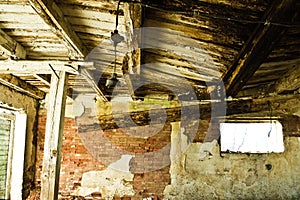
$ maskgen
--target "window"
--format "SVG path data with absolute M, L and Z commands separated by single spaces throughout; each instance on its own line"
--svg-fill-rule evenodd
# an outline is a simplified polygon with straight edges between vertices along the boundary
M 275 120 L 270 121 L 264 121 L 249 123 L 242 122 L 240 123 L 220 123 L 221 145 L 221 152 L 230 152 L 253 153 L 261 153 L 280 152 L 284 151 L 282 128 L 281 124 Z
M 24 159 L 25 147 L 26 125 L 26 121 L 27 117 L 26 114 L 19 110 L 13 109 L 12 108 L 6 109 L 1 108 L 0 106 L 0 199 L 22 199 L 22 189 L 23 175 Z
M 10 187 L 11 162 L 12 152 L 12 146 L 11 142 L 13 141 L 13 134 L 11 134 L 14 126 L 14 120 L 15 122 L 14 116 L 8 115 L 3 113 L 1 114 L 0 115 L 0 199 L 8 199 Z

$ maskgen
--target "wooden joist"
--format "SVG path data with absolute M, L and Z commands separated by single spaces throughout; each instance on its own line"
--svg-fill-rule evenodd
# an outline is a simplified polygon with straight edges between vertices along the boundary
M 281 23 L 279 22 L 288 23 L 292 22 L 297 13 L 295 9 L 296 0 L 283 0 L 279 1 L 273 1 L 273 5 L 265 12 L 265 16 L 263 18 L 266 24 L 258 24 L 255 30 L 243 47 L 236 58 L 233 64 L 225 75 L 223 79 L 225 83 L 226 92 L 227 96 L 235 96 L 247 82 L 265 60 L 276 44 L 279 40 L 285 33 L 287 29 L 286 27 L 273 25 L 272 22 Z
M 72 28 L 71 26 L 65 18 L 62 11 L 56 4 L 54 1 L 38 0 L 29 0 L 32 6 L 35 10 L 44 20 L 47 24 L 55 30 L 56 30 L 56 34 L 65 42 L 71 53 L 75 54 L 70 56 L 73 57 L 73 56 L 78 59 L 87 56 L 88 52 L 75 32 Z
M 44 99 L 45 95 L 45 93 L 34 86 L 33 86 L 22 80 L 12 75 L 8 74 L 0 74 L 0 83 L 16 90 L 20 92 L 28 95 L 34 98 L 39 99 Z
M 6 50 L 8 52 L 9 56 L 16 57 L 18 59 L 25 59 L 26 57 L 26 51 L 22 45 L 17 42 L 9 36 L 2 30 L 0 28 L 0 46 Z

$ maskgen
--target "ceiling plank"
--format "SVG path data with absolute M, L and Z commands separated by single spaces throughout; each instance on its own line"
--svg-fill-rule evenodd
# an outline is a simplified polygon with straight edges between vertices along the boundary
M 56 4 L 54 1 L 38 0 L 29 0 L 32 6 L 36 11 L 44 20 L 48 25 L 56 30 L 56 34 L 64 41 L 65 41 L 67 46 L 71 52 L 72 53 L 76 55 L 71 55 L 71 57 L 74 56 L 78 59 L 80 58 L 83 59 L 88 53 L 87 49 L 83 46 L 82 42 L 66 19 L 65 18 L 62 11 Z
M 233 63 L 233 64 L 225 75 L 223 79 L 225 83 L 226 92 L 227 96 L 234 96 L 238 93 L 267 57 L 279 40 L 284 34 L 288 28 L 281 26 L 273 25 L 272 22 L 280 23 L 281 22 L 287 23 L 291 22 L 298 12 L 294 10 L 295 8 L 296 0 L 281 0 L 279 3 L 275 0 L 273 4 L 267 12 L 266 11 L 263 20 L 267 22 L 264 24 L 258 24 L 255 30 L 249 38 L 241 50 Z
M 45 93 L 40 90 L 34 86 L 33 86 L 18 78 L 12 75 L 8 74 L 0 74 L 0 83 L 16 90 L 22 93 L 24 93 L 34 98 L 39 99 L 44 99 L 45 95 Z
M 299 65 L 295 65 L 294 67 L 285 74 L 284 73 L 283 77 L 276 82 L 275 90 L 278 94 L 279 93 L 286 91 L 293 91 L 298 89 L 299 87 L 300 89 L 300 67 Z
M 0 28 L 0 46 L 5 49 L 8 53 L 9 56 L 11 56 L 15 57 L 19 59 L 25 59 L 26 57 L 26 51 L 22 45 L 17 42 L 9 36 L 2 30 Z

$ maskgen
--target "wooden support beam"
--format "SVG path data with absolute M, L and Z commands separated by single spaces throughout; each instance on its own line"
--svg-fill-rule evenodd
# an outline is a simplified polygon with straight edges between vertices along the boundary
M 77 62 L 69 61 L 49 61 L 31 60 L 21 61 L 23 60 L 16 61 L 11 60 L 7 61 L 0 61 L 0 74 L 52 74 L 54 69 L 56 71 L 64 71 L 73 74 L 78 74 L 79 66 L 92 65 L 94 64 L 92 63 Z M 51 68 L 50 65 L 52 66 L 53 70 Z
M 102 101 L 107 102 L 108 100 L 101 90 L 98 86 L 93 76 L 88 70 L 83 67 L 84 68 L 80 68 L 80 72 L 93 89 Z
M 151 115 L 155 116 L 155 120 L 151 120 L 150 116 L 149 111 L 141 111 L 117 113 L 113 114 L 101 115 L 97 116 L 97 119 L 90 120 L 91 117 L 78 117 L 77 119 L 80 125 L 79 129 L 84 132 L 91 130 L 100 125 L 102 130 L 111 129 L 117 129 L 120 125 L 123 127 L 132 126 L 132 123 L 127 122 L 133 121 L 139 126 L 149 125 L 151 123 L 170 122 L 183 121 L 181 120 L 188 121 L 199 120 L 199 113 L 195 116 L 195 110 L 200 112 L 200 119 L 211 119 L 211 103 L 216 105 L 213 107 L 218 107 L 218 104 L 224 104 L 219 102 L 209 102 L 201 104 L 187 105 L 179 107 L 155 109 L 151 109 Z M 226 112 L 227 116 L 231 115 L 242 114 L 265 112 L 267 120 L 269 117 L 269 113 L 271 109 L 273 113 L 293 113 L 300 109 L 300 93 L 295 95 L 280 95 L 272 97 L 263 98 L 257 99 L 236 100 L 228 102 L 223 106 L 226 106 Z M 95 124 L 87 124 L 85 123 L 92 120 Z M 181 110 L 184 109 L 184 115 L 182 115 Z M 219 117 L 226 117 L 224 116 L 218 116 Z M 165 116 L 164 111 L 166 114 Z
M 290 70 L 285 74 L 284 74 L 282 78 L 276 82 L 275 90 L 278 94 L 279 93 L 286 91 L 292 91 L 296 90 L 300 88 L 300 62 L 299 64 L 292 66 L 294 67 Z
M 64 116 L 66 100 L 66 85 L 68 78 L 68 74 L 63 71 L 57 72 L 59 77 L 52 75 L 50 88 L 48 109 L 47 116 L 45 137 L 44 150 L 43 165 L 41 179 L 41 199 L 53 200 L 57 200 L 58 196 L 59 176 L 60 172 L 61 156 L 61 151 L 62 141 L 64 122 Z
M 124 74 L 124 78 L 126 82 L 128 89 L 130 95 L 134 101 L 137 99 L 135 95 L 135 93 L 132 83 L 131 76 L 133 75 L 128 74 Z
M 78 59 L 82 59 L 86 57 L 88 53 L 87 49 L 83 46 L 82 42 L 66 19 L 65 18 L 62 11 L 56 4 L 54 1 L 38 0 L 29 0 L 32 6 L 35 10 L 44 20 L 49 26 L 56 30 L 56 34 L 65 42 L 71 53 L 75 54 L 70 56 Z
M 124 17 L 126 32 L 126 41 L 128 46 L 131 47 L 130 52 L 126 54 L 126 55 L 123 60 L 122 69 L 123 74 L 130 94 L 133 100 L 136 100 L 136 97 L 135 92 L 133 86 L 132 79 L 131 79 L 133 76 L 139 78 L 140 73 L 141 57 L 141 51 L 139 48 L 139 42 L 141 36 L 141 32 L 137 37 L 136 34 L 137 28 L 140 28 L 142 23 L 142 10 L 141 5 L 135 4 L 129 4 L 125 3 L 124 6 Z
M 9 36 L 2 30 L 0 28 L 0 46 L 5 49 L 8 53 L 8 55 L 12 57 L 16 57 L 18 59 L 25 59 L 26 57 L 26 51 L 22 45 L 17 42 Z
M 31 85 L 15 76 L 8 74 L 0 74 L 0 83 L 16 90 L 20 92 L 28 95 L 34 98 L 39 99 L 44 99 L 45 95 L 45 93 L 34 86 Z
M 263 24 L 258 24 L 255 30 L 243 47 L 236 58 L 232 65 L 224 77 L 223 80 L 225 84 L 226 92 L 227 96 L 235 96 L 247 82 L 250 78 L 264 61 L 272 50 L 281 37 L 284 35 L 287 29 L 286 27 L 273 25 L 272 22 L 281 23 L 279 22 L 288 23 L 292 22 L 298 11 L 295 10 L 297 1 L 295 0 L 282 0 L 278 1 L 273 1 L 273 5 L 267 11 L 262 19 L 267 23 Z

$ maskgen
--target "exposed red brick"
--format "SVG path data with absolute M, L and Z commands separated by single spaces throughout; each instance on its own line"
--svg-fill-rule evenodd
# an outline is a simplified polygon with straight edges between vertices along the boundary
M 122 130 L 118 129 L 101 132 L 97 131 L 86 133 L 79 133 L 75 120 L 70 118 L 65 118 L 65 122 L 63 140 L 59 192 L 64 197 L 61 199 L 72 199 L 71 194 L 75 190 L 80 186 L 82 176 L 84 172 L 96 170 L 105 170 L 107 162 L 111 163 L 120 159 L 121 155 L 118 151 L 127 151 L 139 156 L 132 159 L 130 163 L 131 170 L 147 171 L 146 166 L 156 166 L 159 168 L 162 164 L 169 163 L 169 150 L 167 147 L 165 152 L 160 152 L 161 148 L 167 146 L 170 142 L 170 136 L 171 128 L 170 124 L 166 124 L 161 131 L 148 138 L 140 138 L 126 133 Z M 117 197 L 113 198 L 125 200 L 130 199 L 140 199 L 143 197 L 151 197 L 154 199 L 163 199 L 163 189 L 170 183 L 169 166 L 163 164 L 164 168 L 149 172 L 139 174 L 135 174 L 132 184 L 136 193 L 133 197 Z M 46 119 L 46 115 L 40 115 L 38 122 L 38 144 L 36 158 L 36 179 L 35 181 L 37 188 L 40 188 L 40 180 L 42 165 Z M 139 133 L 143 134 L 148 127 L 136 127 L 129 130 L 134 134 Z M 152 158 L 143 155 L 154 151 L 157 156 Z M 109 143 L 105 142 L 104 137 Z M 86 148 L 87 144 L 89 149 Z M 94 148 L 95 152 L 92 152 Z

